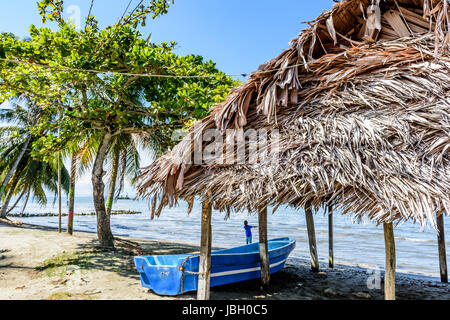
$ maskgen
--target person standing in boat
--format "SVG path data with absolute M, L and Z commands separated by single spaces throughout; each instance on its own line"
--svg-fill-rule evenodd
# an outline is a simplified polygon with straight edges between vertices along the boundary
M 245 220 L 244 223 L 244 227 L 246 234 L 246 244 L 251 244 L 252 242 L 252 233 L 251 228 L 255 227 L 254 226 L 248 225 L 248 221 Z

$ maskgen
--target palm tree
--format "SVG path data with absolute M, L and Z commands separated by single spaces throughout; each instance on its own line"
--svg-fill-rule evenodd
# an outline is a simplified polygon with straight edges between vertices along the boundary
M 139 150 L 149 150 L 156 151 L 158 144 L 154 139 L 153 136 L 143 133 L 135 134 L 127 134 L 123 133 L 113 137 L 109 145 L 107 164 L 109 164 L 108 185 L 108 194 L 106 204 L 106 209 L 108 217 L 110 217 L 114 201 L 118 198 L 123 190 L 125 184 L 125 180 L 128 180 L 133 186 L 140 172 L 140 159 Z
M 33 158 L 29 149 L 27 149 L 28 151 L 24 153 L 11 180 L 6 189 L 6 196 L 1 209 L 1 215 L 4 219 L 6 215 L 18 202 L 8 210 L 8 206 L 10 201 L 14 195 L 20 195 L 21 198 L 25 193 L 30 193 L 33 197 L 34 200 L 42 205 L 46 205 L 48 201 L 46 191 L 50 191 L 56 195 L 58 192 L 58 169 L 57 159 L 44 162 Z M 68 192 L 69 186 L 69 173 L 61 162 L 62 183 L 62 187 L 64 191 Z
M 70 156 L 71 160 L 69 193 L 68 206 L 68 212 L 67 233 L 71 235 L 73 234 L 73 218 L 75 206 L 75 189 L 77 177 L 82 175 L 92 162 L 94 158 L 96 148 L 98 147 L 99 137 L 87 130 L 83 135 L 78 136 L 76 141 L 68 146 L 63 152 L 63 157 L 66 158 Z
M 17 187 L 17 193 L 22 192 L 30 192 L 33 196 L 33 200 L 42 205 L 46 205 L 48 201 L 46 190 L 50 192 L 56 196 L 58 193 L 58 168 L 57 157 L 52 161 L 48 161 L 46 162 L 35 160 L 30 157 L 25 168 L 21 173 Z M 69 190 L 70 174 L 61 162 L 61 188 L 67 193 Z
M 30 102 L 26 96 L 22 96 L 12 101 L 15 107 L 14 109 L 4 108 L 0 109 L 0 121 L 4 121 L 8 122 L 9 126 L 4 126 L 1 128 L 0 135 L 3 139 L 9 133 L 15 133 L 15 137 L 9 137 L 9 139 L 14 138 L 14 143 L 22 144 L 18 153 L 16 149 L 17 145 L 7 148 L 7 144 L 5 141 L 3 151 L 6 151 L 5 156 L 14 156 L 14 161 L 10 166 L 3 179 L 2 185 L 0 187 L 0 200 L 2 199 L 4 191 L 17 169 L 22 158 L 29 146 L 33 136 L 25 130 L 35 124 L 39 116 L 39 110 L 34 103 L 30 108 Z M 24 108 L 20 106 L 20 102 L 25 102 L 28 108 Z M 3 166 L 5 166 L 7 162 L 3 162 Z
M 57 174 L 58 159 L 49 160 L 45 162 L 33 158 L 31 152 L 32 143 L 38 139 L 28 131 L 31 126 L 35 125 L 39 113 L 36 106 L 27 99 L 19 98 L 12 105 L 13 108 L 4 108 L 0 109 L 0 120 L 7 122 L 7 125 L 0 127 L 0 159 L 2 159 L 0 166 L 0 175 L 3 179 L 2 190 L 2 194 L 5 194 L 4 200 L 0 210 L 0 216 L 3 218 L 17 205 L 18 201 L 8 210 L 9 203 L 13 196 L 17 195 L 21 198 L 24 194 L 28 194 L 26 204 L 31 193 L 34 199 L 39 203 L 43 205 L 47 204 L 47 198 L 46 191 L 57 193 L 58 188 L 57 183 Z M 68 173 L 61 162 L 62 172 L 62 186 L 66 192 L 68 189 Z M 28 110 L 19 103 L 25 100 Z
M 14 108 L 4 108 L 0 109 L 0 121 L 4 121 L 9 124 L 0 128 L 0 134 L 2 145 L 0 156 L 2 160 L 0 164 L 0 170 L 3 181 L 0 187 L 0 200 L 4 200 L 3 204 L 0 208 L 0 217 L 6 217 L 7 209 L 9 203 L 19 179 L 20 172 L 24 167 L 24 161 L 23 157 L 28 150 L 33 137 L 26 129 L 35 123 L 38 117 L 38 112 L 34 104 L 31 108 L 29 102 L 24 95 L 15 99 L 10 102 Z M 12 186 L 12 191 L 8 191 L 5 198 L 4 194 L 8 187 Z M 26 102 L 27 109 L 21 106 L 20 102 Z
M 106 210 L 108 219 L 110 219 L 113 203 L 120 195 L 127 179 L 133 185 L 139 173 L 140 163 L 139 149 L 148 149 L 155 150 L 158 144 L 152 136 L 144 134 L 120 134 L 112 138 L 107 150 L 107 164 L 109 164 L 109 170 L 107 175 L 108 181 L 108 194 L 106 204 Z M 75 204 L 75 186 L 77 178 L 85 173 L 85 172 L 93 163 L 96 151 L 98 148 L 102 138 L 96 131 L 85 131 L 82 136 L 78 135 L 75 141 L 66 148 L 63 152 L 63 158 L 71 158 L 68 216 L 68 224 L 67 233 L 73 234 L 73 216 Z

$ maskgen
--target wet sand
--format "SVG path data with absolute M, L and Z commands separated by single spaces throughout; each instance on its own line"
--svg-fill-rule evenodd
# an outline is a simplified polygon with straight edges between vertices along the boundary
M 142 287 L 133 262 L 133 255 L 178 254 L 198 251 L 198 247 L 190 244 L 121 237 L 116 238 L 116 252 L 105 252 L 98 250 L 96 237 L 94 233 L 77 232 L 70 236 L 50 228 L 27 225 L 12 226 L 0 222 L 0 300 L 17 299 L 105 299 L 138 300 L 177 299 L 195 299 L 195 293 L 189 293 L 175 297 L 159 296 Z M 309 259 L 288 259 L 286 268 L 271 277 L 271 288 L 266 292 L 260 291 L 260 282 L 256 280 L 212 288 L 211 299 L 215 300 L 328 300 L 364 300 L 368 299 L 379 300 L 383 299 L 383 273 L 360 267 L 338 264 L 332 270 L 326 265 L 321 265 L 321 271 L 317 273 L 310 271 Z M 401 273 L 397 273 L 397 299 L 438 300 L 450 300 L 450 285 L 440 283 L 437 278 Z

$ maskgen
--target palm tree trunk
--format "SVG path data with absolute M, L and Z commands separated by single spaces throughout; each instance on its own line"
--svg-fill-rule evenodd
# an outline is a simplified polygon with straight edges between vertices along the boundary
M 14 193 L 14 191 L 19 181 L 20 175 L 22 170 L 19 170 L 14 174 L 13 179 L 11 182 L 11 185 L 4 202 L 2 207 L 1 208 L 0 218 L 6 218 L 7 213 L 7 209 L 9 205 L 9 203 Z
M 6 187 L 13 175 L 16 171 L 19 164 L 22 158 L 25 153 L 32 138 L 31 134 L 30 134 L 24 144 L 20 153 L 10 169 L 3 182 L 1 187 L 0 188 L 0 201 L 1 201 L 4 191 Z
M 97 230 L 99 242 L 102 247 L 110 248 L 114 248 L 114 244 L 113 237 L 110 226 L 110 220 L 106 212 L 104 193 L 105 187 L 103 180 L 104 173 L 103 166 L 106 155 L 108 145 L 112 136 L 110 132 L 106 132 L 98 148 L 93 168 L 91 182 L 92 180 L 93 190 L 94 206 L 96 211 L 97 219 Z
M 72 157 L 71 164 L 70 178 L 69 199 L 68 214 L 67 233 L 71 235 L 73 234 L 73 225 L 74 203 L 75 194 L 76 172 L 76 162 L 77 158 L 75 153 Z
M 112 162 L 111 180 L 110 182 L 108 196 L 106 204 L 106 211 L 109 218 L 111 214 L 114 198 L 115 193 L 117 176 L 118 172 L 119 160 L 119 152 L 115 151 L 114 150 Z
M 26 190 L 24 190 L 17 199 L 15 203 L 7 210 L 6 215 L 10 213 L 17 205 L 18 203 L 26 192 Z
M 58 155 L 57 159 L 58 163 L 58 167 L 57 171 L 58 177 L 58 187 L 57 191 L 58 195 L 58 232 L 61 233 L 62 231 L 62 212 L 61 207 L 62 209 L 62 203 L 61 180 L 61 153 L 62 152 L 58 151 Z M 58 138 L 59 136 L 59 128 L 58 130 Z
M 27 196 L 25 200 L 24 204 L 22 208 L 22 210 L 20 214 L 21 218 L 22 217 L 26 208 L 29 198 L 31 191 L 31 186 L 28 190 Z

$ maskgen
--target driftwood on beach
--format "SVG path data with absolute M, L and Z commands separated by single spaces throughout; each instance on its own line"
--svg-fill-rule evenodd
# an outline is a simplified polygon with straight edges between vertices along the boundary
M 163 207 L 176 205 L 178 199 L 184 199 L 192 206 L 195 197 L 199 197 L 220 211 L 245 211 L 259 212 L 270 206 L 288 205 L 298 208 L 317 208 L 326 205 L 335 212 L 368 218 L 385 227 L 388 278 L 386 298 L 396 298 L 391 279 L 395 279 L 395 250 L 393 224 L 408 221 L 416 222 L 423 227 L 428 223 L 436 229 L 436 218 L 450 212 L 450 55 L 450 4 L 448 0 L 343 0 L 315 19 L 279 56 L 260 66 L 245 83 L 231 92 L 225 102 L 216 106 L 210 115 L 197 123 L 174 149 L 143 170 L 139 178 L 138 196 L 153 197 L 152 217 L 159 216 Z M 314 239 L 310 238 L 313 266 L 315 262 Z M 214 152 L 203 152 L 211 149 L 211 135 L 215 140 Z M 257 139 L 249 138 L 248 132 L 258 132 Z M 313 234 L 312 224 L 307 231 Z M 217 147 L 217 141 L 225 142 Z M 200 148 L 201 162 L 197 153 Z M 256 156 L 252 151 L 257 148 Z

